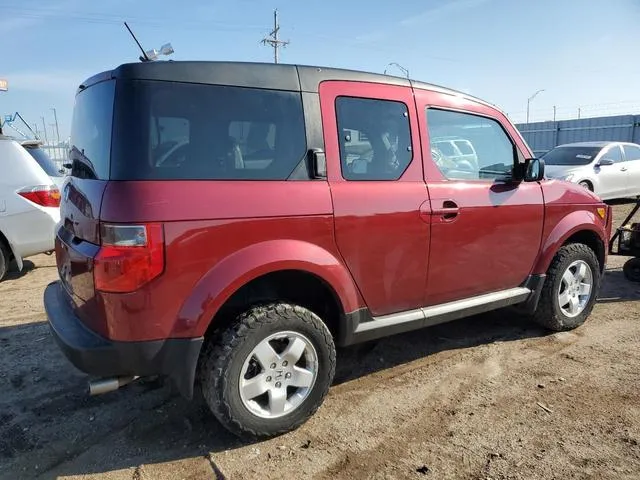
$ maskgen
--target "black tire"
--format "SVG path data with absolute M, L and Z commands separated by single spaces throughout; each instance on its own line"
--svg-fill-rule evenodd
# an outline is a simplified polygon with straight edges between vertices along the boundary
M 284 303 L 274 303 L 252 308 L 239 316 L 231 326 L 215 335 L 205 346 L 200 363 L 200 373 L 202 393 L 210 409 L 223 426 L 238 436 L 252 439 L 273 437 L 298 428 L 312 416 L 322 403 L 332 382 L 335 373 L 336 353 L 331 333 L 319 317 L 312 312 L 302 307 Z M 241 398 L 239 383 L 245 361 L 257 345 L 272 334 L 284 331 L 292 331 L 305 336 L 313 346 L 317 355 L 317 375 L 314 383 L 304 401 L 291 412 L 275 418 L 263 418 L 251 412 L 244 404 Z
M 623 268 L 623 272 L 625 276 L 629 281 L 634 282 L 640 282 L 640 257 L 630 258 L 624 265 Z
M 9 270 L 10 261 L 10 257 L 9 252 L 1 238 L 0 240 L 0 282 L 4 279 Z
M 590 191 L 593 191 L 593 188 L 589 182 L 585 181 L 581 181 L 580 183 L 579 181 L 579 185 L 586 189 Z
M 584 244 L 573 243 L 561 247 L 554 257 L 548 270 L 537 308 L 533 316 L 533 320 L 542 326 L 553 331 L 564 331 L 573 329 L 583 324 L 593 309 L 601 281 L 601 272 L 598 260 L 593 250 Z M 590 298 L 581 313 L 573 317 L 565 315 L 559 304 L 558 296 L 563 274 L 575 260 L 581 260 L 587 263 L 591 270 L 593 282 Z

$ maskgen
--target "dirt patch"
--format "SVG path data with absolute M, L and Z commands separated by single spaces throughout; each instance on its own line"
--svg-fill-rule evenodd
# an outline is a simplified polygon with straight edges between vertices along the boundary
M 640 473 L 640 285 L 627 282 L 620 271 L 624 258 L 610 257 L 600 298 L 588 323 L 573 332 L 549 335 L 508 309 L 386 339 L 376 343 L 339 352 L 336 381 L 324 405 L 310 421 L 297 431 L 266 442 L 245 445 L 222 429 L 209 414 L 202 401 L 186 402 L 160 380 L 148 380 L 100 397 L 87 397 L 85 378 L 65 361 L 50 337 L 43 315 L 42 294 L 45 285 L 57 277 L 53 257 L 34 256 L 27 272 L 12 274 L 0 289 L 0 478 L 200 479 L 285 478 L 403 479 L 407 478 L 470 479 L 638 479 Z M 620 221 L 631 205 L 616 204 L 615 219 Z

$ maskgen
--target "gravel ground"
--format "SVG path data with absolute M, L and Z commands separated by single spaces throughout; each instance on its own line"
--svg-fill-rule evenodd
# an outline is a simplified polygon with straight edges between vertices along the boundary
M 215 423 L 200 400 L 186 402 L 160 380 L 141 381 L 116 392 L 93 398 L 86 396 L 86 378 L 67 363 L 51 339 L 44 319 L 42 296 L 44 286 L 57 277 L 54 258 L 42 255 L 30 259 L 26 270 L 0 283 L 0 478 L 149 479 L 335 478 L 378 479 L 430 478 L 445 479 L 640 479 L 640 285 L 627 282 L 620 271 L 625 258 L 610 257 L 600 298 L 588 323 L 573 332 L 550 334 L 534 326 L 508 309 L 382 340 L 373 345 L 339 352 L 336 382 L 318 413 L 299 430 L 272 440 L 251 444 L 241 443 Z M 617 202 L 614 216 L 619 222 L 632 205 Z

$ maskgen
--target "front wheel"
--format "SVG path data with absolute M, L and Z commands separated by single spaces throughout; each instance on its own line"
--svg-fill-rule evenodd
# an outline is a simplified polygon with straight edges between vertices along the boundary
M 558 251 L 549 267 L 537 309 L 533 316 L 534 320 L 541 325 L 553 331 L 562 331 L 574 329 L 582 324 L 590 314 L 594 306 L 601 279 L 599 263 L 595 254 L 592 249 L 583 244 L 574 243 L 564 246 Z
M 237 435 L 250 438 L 262 438 L 275 436 L 295 429 L 312 416 L 324 400 L 335 374 L 336 353 L 331 333 L 319 317 L 305 308 L 284 303 L 275 303 L 253 308 L 239 316 L 234 324 L 207 344 L 201 363 L 202 391 L 208 406 L 223 426 Z

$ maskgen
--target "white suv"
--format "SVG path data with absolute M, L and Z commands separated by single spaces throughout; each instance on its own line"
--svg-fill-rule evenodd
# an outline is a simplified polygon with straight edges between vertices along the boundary
M 60 191 L 51 178 L 28 152 L 16 141 L 8 137 L 0 135 L 0 281 L 4 278 L 9 268 L 9 262 L 14 258 L 20 270 L 23 266 L 23 258 L 52 250 L 54 249 L 55 227 L 60 219 L 59 207 L 60 199 Z

